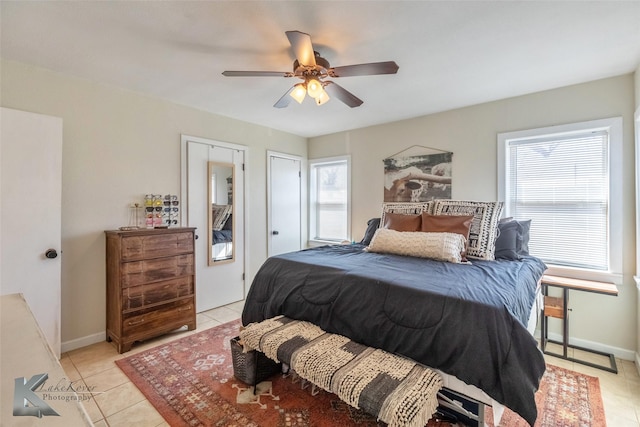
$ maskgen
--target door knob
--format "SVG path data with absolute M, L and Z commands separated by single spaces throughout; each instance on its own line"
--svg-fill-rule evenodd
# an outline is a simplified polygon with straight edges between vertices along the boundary
M 278 235 L 279 233 L 279 231 L 275 230 L 273 232 L 272 230 L 272 235 Z
M 46 258 L 51 259 L 53 259 L 57 257 L 58 255 L 56 250 L 54 249 L 48 249 L 45 253 Z

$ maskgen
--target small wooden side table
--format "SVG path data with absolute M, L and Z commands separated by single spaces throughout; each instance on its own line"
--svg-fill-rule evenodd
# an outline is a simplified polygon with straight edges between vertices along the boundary
M 569 344 L 569 323 L 568 308 L 569 290 L 582 291 L 614 296 L 618 296 L 618 290 L 615 284 L 607 282 L 590 281 L 549 275 L 544 275 L 541 280 L 542 290 L 544 297 L 544 306 L 541 318 L 541 348 L 543 353 L 567 360 L 615 373 L 618 373 L 615 357 L 611 354 L 581 347 Z M 568 356 L 568 348 L 572 348 L 591 353 L 609 357 L 610 366 L 600 365 Z M 548 322 L 547 317 L 559 318 L 563 320 L 562 342 L 552 340 L 548 338 Z M 547 342 L 561 344 L 563 348 L 563 353 L 559 354 L 545 350 Z M 548 296 L 548 286 L 558 287 L 562 289 L 562 297 L 554 297 Z

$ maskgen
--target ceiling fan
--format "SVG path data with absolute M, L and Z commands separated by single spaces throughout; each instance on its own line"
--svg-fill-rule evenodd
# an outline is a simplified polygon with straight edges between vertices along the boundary
M 331 67 L 328 61 L 313 49 L 310 35 L 299 31 L 285 31 L 291 45 L 296 58 L 293 64 L 293 72 L 251 71 L 225 71 L 221 74 L 230 77 L 296 77 L 304 81 L 293 85 L 273 106 L 277 108 L 286 108 L 293 98 L 301 104 L 307 94 L 314 99 L 317 105 L 321 105 L 327 102 L 330 98 L 329 94 L 352 108 L 360 106 L 363 101 L 347 90 L 327 78 L 332 78 L 358 76 L 386 74 L 395 74 L 400 67 L 393 61 L 369 63 L 336 67 Z

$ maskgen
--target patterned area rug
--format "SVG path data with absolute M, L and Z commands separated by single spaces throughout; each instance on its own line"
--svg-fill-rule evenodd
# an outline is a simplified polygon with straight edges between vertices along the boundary
M 141 391 L 172 427 L 221 426 L 306 427 L 355 426 L 370 427 L 385 426 L 369 415 L 344 403 L 332 394 L 322 391 L 312 396 L 312 387 L 298 378 L 276 375 L 258 384 L 255 395 L 252 387 L 240 382 L 234 377 L 230 345 L 230 340 L 238 335 L 240 321 L 234 321 L 154 348 L 117 361 L 119 367 Z M 537 427 L 563 426 L 598 427 L 606 426 L 598 379 L 549 365 L 536 398 L 539 412 Z M 527 427 L 526 421 L 507 409 L 500 427 Z M 446 427 L 452 424 L 431 420 L 428 427 Z M 486 419 L 488 426 L 493 427 L 490 407 Z
M 538 417 L 534 427 L 606 427 L 606 421 L 598 378 L 565 369 L 547 364 L 547 368 L 535 397 L 538 410 Z M 500 427 L 529 427 L 528 423 L 512 411 L 506 410 L 501 420 Z M 493 416 L 490 407 L 486 419 L 487 427 L 494 427 Z

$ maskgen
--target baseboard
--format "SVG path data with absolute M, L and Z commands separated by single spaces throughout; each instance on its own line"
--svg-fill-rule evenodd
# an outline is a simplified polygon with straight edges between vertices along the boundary
M 61 347 L 61 352 L 63 353 L 80 348 L 106 340 L 106 332 L 101 332 L 72 340 L 68 341 L 62 342 Z
M 617 358 L 630 361 L 636 361 L 636 367 L 638 360 L 638 353 L 634 352 L 633 350 L 625 349 L 587 340 L 574 338 L 569 338 L 569 344 L 594 350 L 614 355 Z M 548 338 L 555 341 L 562 341 L 562 336 L 561 334 L 549 332 Z M 539 329 L 538 332 L 538 337 L 539 335 Z

